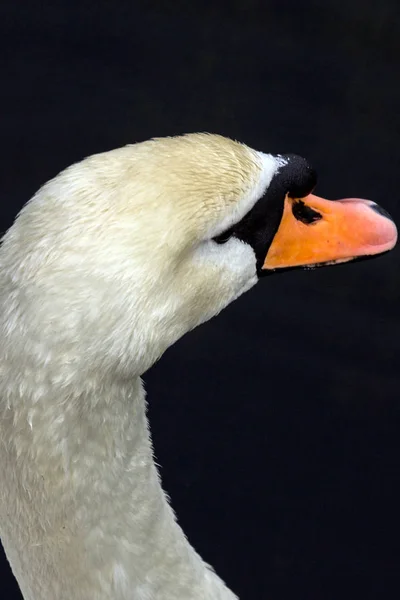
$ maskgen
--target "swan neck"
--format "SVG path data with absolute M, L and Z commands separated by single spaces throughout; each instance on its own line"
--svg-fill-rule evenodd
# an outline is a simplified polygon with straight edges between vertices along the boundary
M 90 597 L 100 600 L 184 600 L 235 600 L 234 596 L 192 548 L 178 524 L 161 485 L 155 464 L 146 413 L 146 401 L 141 379 L 131 381 L 91 384 L 91 390 L 74 395 L 65 388 L 34 398 L 28 394 L 11 399 L 0 425 L 0 432 L 6 451 L 1 453 L 0 463 L 4 476 L 3 488 L 8 492 L 0 504 L 0 532 L 5 549 L 26 600 L 85 600 Z

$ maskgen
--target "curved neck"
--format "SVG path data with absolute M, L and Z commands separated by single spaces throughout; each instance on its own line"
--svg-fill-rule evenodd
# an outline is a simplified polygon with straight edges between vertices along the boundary
M 92 383 L 90 396 L 64 397 L 61 391 L 34 401 L 23 397 L 11 402 L 0 428 L 7 452 L 0 461 L 4 475 L 7 492 L 0 504 L 0 527 L 5 549 L 26 600 L 86 600 L 90 597 L 102 600 L 235 600 L 234 596 L 205 564 L 190 545 L 176 521 L 162 489 L 154 462 L 146 415 L 145 396 L 140 379 L 124 383 L 96 386 Z

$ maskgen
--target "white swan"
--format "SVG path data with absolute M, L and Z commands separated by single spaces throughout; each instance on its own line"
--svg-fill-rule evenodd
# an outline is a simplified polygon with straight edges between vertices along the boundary
M 329 202 L 311 195 L 316 176 L 303 158 L 267 155 L 219 136 L 197 134 L 181 137 L 152 140 L 91 157 L 71 167 L 46 184 L 25 207 L 3 240 L 0 257 L 0 534 L 7 556 L 26 600 L 233 600 L 235 596 L 189 545 L 162 490 L 152 454 L 141 375 L 184 333 L 210 318 L 256 283 L 262 274 L 285 267 L 348 260 L 356 256 L 381 253 L 393 247 L 398 236 L 394 224 L 375 204 L 365 201 Z

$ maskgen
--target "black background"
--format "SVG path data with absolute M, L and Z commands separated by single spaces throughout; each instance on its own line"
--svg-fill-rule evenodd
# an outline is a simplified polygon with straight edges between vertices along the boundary
M 189 539 L 242 599 L 399 598 L 400 532 L 398 513 L 400 501 L 399 286 L 400 249 L 375 261 L 267 278 L 218 317 L 181 340 L 145 377 L 157 459 L 166 488 Z M 295 152 L 307 157 L 319 173 L 318 194 L 331 198 L 350 196 L 369 197 L 382 204 L 400 224 L 399 184 L 400 98 L 400 10 L 398 0 L 346 0 L 204 2 L 84 1 L 21 2 L 3 0 L 0 7 L 0 37 L 6 60 L 1 76 L 1 230 L 8 228 L 20 207 L 44 182 L 66 166 L 90 154 L 152 137 L 195 131 L 210 131 L 233 137 L 266 152 Z M 4 557 L 1 561 L 0 597 L 12 600 L 20 597 Z

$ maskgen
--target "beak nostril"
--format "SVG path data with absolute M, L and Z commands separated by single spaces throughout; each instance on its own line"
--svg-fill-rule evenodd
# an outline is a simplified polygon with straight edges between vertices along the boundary
M 379 205 L 375 203 L 371 203 L 370 206 L 370 208 L 380 215 L 381 215 L 391 220 L 393 220 L 389 213 Z

